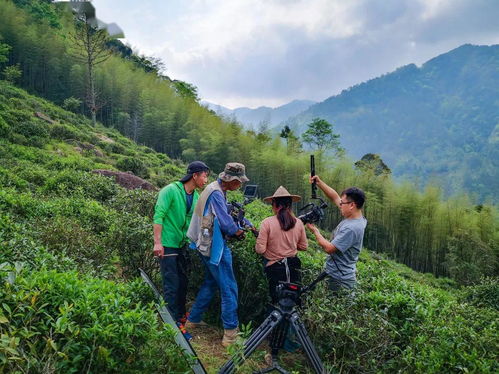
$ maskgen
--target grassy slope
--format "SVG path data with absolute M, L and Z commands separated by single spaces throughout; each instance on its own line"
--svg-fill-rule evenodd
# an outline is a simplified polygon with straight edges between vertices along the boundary
M 131 192 L 123 190 L 109 179 L 90 173 L 94 169 L 133 169 L 160 188 L 183 173 L 181 165 L 145 147 L 139 146 L 112 130 L 101 127 L 93 128 L 85 118 L 75 115 L 0 81 L 0 199 L 1 262 L 23 261 L 29 269 L 54 269 L 60 273 L 76 268 L 83 277 L 107 278 L 115 282 L 134 277 L 137 265 L 152 271 L 156 268 L 150 256 L 150 218 L 156 194 L 142 191 Z M 360 289 L 353 303 L 345 298 L 331 299 L 322 284 L 307 300 L 302 315 L 322 357 L 338 371 L 374 372 L 379 371 L 425 372 L 492 372 L 497 369 L 496 356 L 498 341 L 496 334 L 498 289 L 496 280 L 464 291 L 456 290 L 452 282 L 412 271 L 365 250 L 359 263 Z M 255 239 L 249 238 L 244 242 L 234 244 L 234 266 L 240 290 L 240 315 L 242 322 L 259 321 L 263 316 L 267 292 L 259 259 L 252 249 Z M 306 283 L 319 273 L 325 257 L 312 241 L 309 252 L 302 255 Z M 257 223 L 269 214 L 269 209 L 258 201 L 248 206 L 248 216 Z M 192 281 L 194 290 L 201 281 L 201 265 L 194 259 Z M 211 371 L 227 358 L 219 351 L 219 355 L 208 361 Z M 211 339 L 206 339 L 198 346 L 205 357 L 210 356 Z M 219 323 L 216 304 L 207 317 L 215 326 Z M 56 122 L 51 123 L 33 116 L 34 112 L 42 112 Z M 53 362 L 64 362 L 70 353 L 57 346 L 62 354 Z M 302 372 L 304 368 L 303 360 L 286 362 Z M 135 286 L 123 296 L 138 295 Z M 53 305 L 52 318 L 57 319 L 58 305 Z M 110 356 L 118 355 L 109 341 L 107 350 L 112 350 Z M 45 356 L 40 354 L 33 357 L 41 361 Z M 77 277 L 76 273 L 70 273 L 62 277 Z M 103 366 L 103 372 L 116 370 Z M 21 352 L 22 342 L 15 349 Z M 100 359 L 105 361 L 106 354 L 101 354 Z M 73 287 L 85 287 L 81 282 Z M 9 318 L 12 326 L 17 320 Z M 127 312 L 121 309 L 114 313 Z

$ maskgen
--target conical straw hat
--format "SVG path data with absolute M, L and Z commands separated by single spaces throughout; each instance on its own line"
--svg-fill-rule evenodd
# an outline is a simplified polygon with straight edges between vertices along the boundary
M 266 197 L 262 200 L 266 202 L 271 202 L 273 198 L 287 197 L 291 197 L 293 202 L 301 201 L 301 197 L 297 195 L 292 195 L 282 186 L 280 186 L 275 192 L 272 196 Z

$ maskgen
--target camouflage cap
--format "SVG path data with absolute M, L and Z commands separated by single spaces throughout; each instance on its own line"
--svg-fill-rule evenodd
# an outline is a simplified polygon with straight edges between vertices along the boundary
M 245 172 L 245 167 L 243 164 L 239 163 L 227 163 L 225 167 L 224 171 L 219 174 L 219 177 L 222 181 L 229 182 L 233 180 L 238 180 L 242 183 L 248 182 L 250 180 L 246 177 Z

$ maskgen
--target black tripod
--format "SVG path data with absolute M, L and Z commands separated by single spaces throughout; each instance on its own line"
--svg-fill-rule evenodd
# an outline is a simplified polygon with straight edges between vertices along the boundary
M 244 344 L 244 351 L 242 357 L 238 355 L 233 356 L 219 371 L 220 374 L 229 374 L 235 372 L 235 367 L 252 354 L 255 350 L 272 331 L 272 334 L 270 343 L 272 359 L 272 364 L 267 368 L 253 373 L 267 373 L 275 370 L 284 374 L 289 374 L 277 362 L 278 352 L 283 346 L 289 326 L 293 329 L 311 364 L 317 374 L 323 374 L 327 373 L 308 335 L 304 325 L 301 321 L 295 307 L 300 303 L 300 295 L 314 288 L 316 284 L 328 275 L 324 272 L 319 275 L 309 286 L 302 289 L 298 285 L 291 283 L 281 283 L 278 287 L 278 304 L 268 317 L 264 321 L 253 333 Z

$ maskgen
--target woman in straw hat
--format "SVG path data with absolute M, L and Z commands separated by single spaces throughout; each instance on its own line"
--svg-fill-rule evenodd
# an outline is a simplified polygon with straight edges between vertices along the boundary
M 291 209 L 292 202 L 296 202 L 302 199 L 300 196 L 292 195 L 281 185 L 273 195 L 262 199 L 266 202 L 271 202 L 274 216 L 269 217 L 262 221 L 259 235 L 257 239 L 255 250 L 264 257 L 264 270 L 268 280 L 270 294 L 273 304 L 277 302 L 276 288 L 280 281 L 296 283 L 301 283 L 301 263 L 297 255 L 297 250 L 306 250 L 308 244 L 303 223 L 295 217 Z

